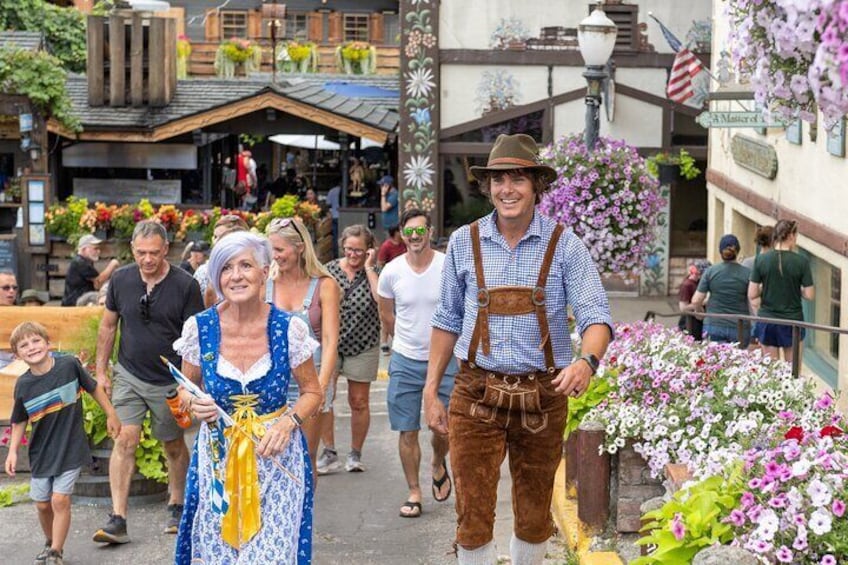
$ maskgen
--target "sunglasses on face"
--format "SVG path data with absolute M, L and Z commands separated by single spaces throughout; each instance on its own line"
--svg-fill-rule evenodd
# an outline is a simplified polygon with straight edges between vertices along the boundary
M 403 236 L 410 237 L 414 234 L 420 236 L 424 236 L 427 232 L 429 228 L 426 226 L 418 226 L 416 227 L 404 227 L 401 231 Z
M 6 292 L 11 291 L 16 291 L 20 288 L 16 285 L 2 285 L 4 286 L 0 286 L 0 290 L 2 290 Z
M 145 323 L 149 323 L 151 319 L 150 310 L 150 299 L 149 294 L 145 293 L 140 297 L 139 302 L 139 309 L 142 320 Z
M 296 223 L 293 219 L 289 218 L 276 218 L 269 223 L 267 230 L 268 233 L 276 232 L 282 229 L 289 228 L 293 229 L 302 241 L 305 241 L 302 234 L 298 228 Z

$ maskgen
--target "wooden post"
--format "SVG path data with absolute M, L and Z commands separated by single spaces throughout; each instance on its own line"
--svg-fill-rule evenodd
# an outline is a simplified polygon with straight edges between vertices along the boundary
M 599 454 L 599 446 L 604 443 L 605 433 L 604 428 L 599 422 L 584 422 L 579 426 L 578 447 L 579 452 L 578 459 L 582 469 L 588 472 L 579 472 L 578 491 L 578 518 L 590 528 L 596 531 L 601 531 L 606 527 L 610 513 L 610 457 L 608 453 Z
M 175 95 L 177 75 L 176 66 L 176 59 L 177 55 L 176 50 L 177 33 L 176 32 L 177 27 L 176 22 L 173 18 L 165 18 L 165 59 L 164 70 L 166 74 L 165 79 L 165 105 L 169 104 Z
M 130 66 L 131 70 L 130 77 L 130 97 L 132 106 L 139 107 L 144 104 L 144 81 L 143 73 L 144 51 L 144 33 L 143 20 L 140 12 L 133 12 L 131 28 Z
M 102 106 L 104 103 L 104 72 L 103 52 L 104 48 L 104 24 L 105 18 L 98 16 L 89 16 L 87 23 L 87 66 L 88 100 L 90 106 Z
M 114 107 L 124 106 L 126 99 L 125 93 L 126 81 L 126 74 L 125 70 L 126 62 L 126 38 L 124 20 L 123 16 L 118 15 L 114 15 L 109 18 L 109 58 L 110 64 L 109 71 L 110 105 Z
M 149 53 L 148 63 L 149 97 L 149 106 L 160 107 L 167 105 L 166 86 L 165 60 L 166 43 L 165 39 L 166 33 L 164 18 L 150 18 L 148 49 Z
M 573 499 L 576 495 L 579 478 L 578 473 L 580 466 L 578 441 L 579 430 L 574 430 L 564 442 L 565 462 L 566 460 L 565 476 L 566 496 Z

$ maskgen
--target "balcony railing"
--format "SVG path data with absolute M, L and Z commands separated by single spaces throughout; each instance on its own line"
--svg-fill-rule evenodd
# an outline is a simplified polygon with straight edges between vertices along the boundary
M 188 76 L 207 77 L 215 75 L 214 60 L 220 42 L 193 42 L 188 67 Z M 400 68 L 400 47 L 394 46 L 377 46 L 377 75 L 398 75 Z M 339 73 L 335 53 L 336 45 L 318 45 L 318 73 Z M 263 48 L 262 62 L 260 71 L 270 73 L 272 69 L 271 50 L 270 43 L 262 42 Z M 284 41 L 277 44 L 279 49 L 284 48 Z

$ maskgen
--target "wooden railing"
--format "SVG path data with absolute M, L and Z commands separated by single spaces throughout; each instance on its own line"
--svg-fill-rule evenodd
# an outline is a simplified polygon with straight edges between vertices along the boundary
M 189 59 L 188 72 L 189 76 L 206 77 L 215 75 L 214 62 L 219 43 L 215 42 L 197 42 L 192 44 L 192 52 Z M 377 75 L 387 75 L 398 74 L 400 69 L 400 47 L 394 46 L 377 46 Z M 335 51 L 336 45 L 319 45 L 318 50 L 319 57 L 318 72 L 323 73 L 339 73 L 336 62 Z M 272 69 L 271 47 L 263 45 L 261 72 L 271 73 Z M 278 72 L 278 77 L 284 77 L 285 73 Z M 282 44 L 278 44 L 278 49 L 283 48 Z

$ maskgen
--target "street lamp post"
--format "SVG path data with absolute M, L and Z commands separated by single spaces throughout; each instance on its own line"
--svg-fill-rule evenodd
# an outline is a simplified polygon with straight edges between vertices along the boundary
M 579 49 L 586 65 L 586 70 L 583 74 L 588 83 L 587 94 L 585 98 L 586 108 L 586 114 L 584 138 L 589 151 L 593 151 L 599 135 L 599 109 L 601 102 L 601 89 L 603 81 L 607 76 L 605 68 L 614 48 L 616 39 L 617 29 L 613 21 L 608 18 L 601 8 L 597 6 L 589 16 L 582 20 L 578 27 L 578 39 Z

